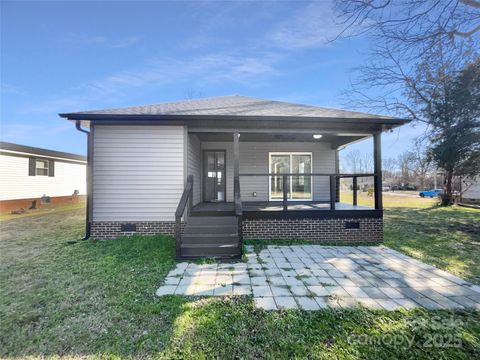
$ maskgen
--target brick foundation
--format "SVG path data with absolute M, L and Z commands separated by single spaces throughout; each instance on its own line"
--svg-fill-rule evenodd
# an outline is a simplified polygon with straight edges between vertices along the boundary
M 118 237 L 138 234 L 147 235 L 161 234 L 174 235 L 175 233 L 175 221 L 148 221 L 144 222 L 126 221 L 117 222 L 111 221 L 107 221 L 103 222 L 93 222 L 91 226 L 91 238 L 100 240 L 113 239 Z M 132 224 L 136 225 L 136 231 L 121 231 L 121 224 Z
M 50 197 L 50 203 L 42 203 L 40 197 L 36 198 L 31 198 L 8 200 L 4 200 L 0 201 L 0 212 L 16 210 L 22 209 L 29 210 L 27 209 L 46 207 L 65 204 L 75 204 L 87 201 L 85 195 L 73 195 L 71 196 L 64 196 Z
M 243 221 L 243 238 L 252 240 L 297 239 L 309 240 L 317 242 L 334 243 L 338 242 L 343 243 L 381 243 L 383 240 L 383 218 L 356 218 L 326 219 L 304 218 L 302 219 L 248 219 Z M 359 227 L 352 229 L 345 228 L 353 223 L 358 223 Z
M 243 219 L 243 238 L 258 240 L 283 240 L 300 239 L 328 243 L 381 243 L 383 239 L 383 218 L 364 218 L 320 219 L 313 218 L 291 219 Z M 91 237 L 99 240 L 114 239 L 120 236 L 139 234 L 147 235 L 160 234 L 175 235 L 175 221 L 121 222 L 92 222 Z M 121 231 L 121 224 L 136 224 L 136 231 Z M 358 228 L 348 229 L 346 224 L 353 225 L 358 223 Z

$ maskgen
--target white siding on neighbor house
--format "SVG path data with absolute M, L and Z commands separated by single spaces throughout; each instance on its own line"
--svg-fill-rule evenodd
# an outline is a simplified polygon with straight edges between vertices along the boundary
M 193 205 L 198 204 L 201 200 L 202 179 L 201 178 L 202 172 L 201 163 L 202 165 L 201 152 L 202 154 L 200 142 L 196 134 L 188 134 L 188 174 L 194 176 L 193 199 Z
M 477 179 L 477 181 L 473 182 L 473 184 L 467 188 L 462 195 L 462 198 L 466 199 L 479 200 L 480 200 L 480 179 Z
M 335 150 L 332 150 L 329 143 L 299 142 L 240 142 L 239 169 L 240 173 L 269 173 L 269 152 L 312 152 L 312 173 L 335 173 Z M 240 178 L 242 201 L 269 201 L 269 180 L 267 176 L 249 177 L 244 176 Z M 226 172 L 227 182 L 227 201 L 233 201 L 233 142 L 201 142 L 202 150 L 209 149 L 219 150 L 226 149 L 226 154 L 227 168 Z M 329 201 L 329 177 L 314 177 L 313 182 L 313 200 L 318 201 Z M 257 193 L 256 197 L 253 196 L 253 192 Z
M 175 211 L 184 188 L 184 160 L 185 134 L 183 126 L 148 126 L 144 125 L 136 126 L 97 126 L 94 129 L 93 206 L 93 221 L 173 221 L 175 217 Z
M 0 155 L 0 200 L 7 200 L 37 198 L 44 195 L 52 197 L 63 196 L 71 196 L 77 189 L 81 195 L 86 194 L 86 164 L 69 163 L 54 159 L 55 164 L 54 177 L 42 176 L 29 176 L 29 158 L 25 157 L 8 155 L 5 152 Z M 38 156 L 45 159 L 46 157 Z

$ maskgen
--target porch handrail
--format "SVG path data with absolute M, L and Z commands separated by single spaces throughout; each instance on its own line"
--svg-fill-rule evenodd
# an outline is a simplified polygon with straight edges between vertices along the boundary
M 343 174 L 339 173 L 241 173 L 243 174 L 239 174 L 239 176 L 333 176 L 342 177 L 346 178 L 351 177 L 372 177 L 377 175 L 374 173 L 347 173 Z
M 175 227 L 176 249 L 176 253 L 178 258 L 181 253 L 182 232 L 181 225 L 181 219 L 184 214 L 188 202 L 188 210 L 187 214 L 189 214 L 193 206 L 193 184 L 194 180 L 193 175 L 188 175 L 186 185 L 181 197 L 175 213 Z
M 330 209 L 335 210 L 337 194 L 337 179 L 342 178 L 352 178 L 353 188 L 353 205 L 356 206 L 358 202 L 357 189 L 358 185 L 357 179 L 364 177 L 372 177 L 376 179 L 381 175 L 378 173 L 243 173 L 238 175 L 241 176 L 251 177 L 258 176 L 282 177 L 283 181 L 282 191 L 283 195 L 283 210 L 288 211 L 288 184 L 289 178 L 298 176 L 313 177 L 328 177 L 330 184 L 329 188 L 330 194 Z M 381 205 L 375 196 L 375 209 L 381 209 Z M 374 188 L 377 186 L 378 182 L 374 182 Z M 376 188 L 374 192 L 378 192 Z

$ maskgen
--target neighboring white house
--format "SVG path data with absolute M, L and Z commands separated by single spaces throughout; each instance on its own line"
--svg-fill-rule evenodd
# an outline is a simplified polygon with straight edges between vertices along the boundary
M 26 146 L 4 142 L 0 142 L 0 209 L 3 211 L 23 208 L 27 209 L 33 206 L 39 206 L 43 203 L 51 203 L 56 204 L 77 202 L 81 196 L 86 195 L 86 157 L 74 154 Z
M 480 180 L 478 177 L 475 181 L 471 181 L 467 184 L 462 185 L 466 186 L 466 190 L 463 192 L 462 197 L 462 201 L 463 203 L 467 203 L 480 204 Z

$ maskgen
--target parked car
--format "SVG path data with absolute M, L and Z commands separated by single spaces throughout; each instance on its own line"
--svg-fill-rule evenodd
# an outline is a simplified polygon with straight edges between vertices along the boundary
M 419 196 L 423 198 L 424 197 L 431 197 L 431 198 L 440 196 L 443 192 L 443 190 L 441 189 L 430 189 L 432 190 L 427 190 L 419 192 Z

